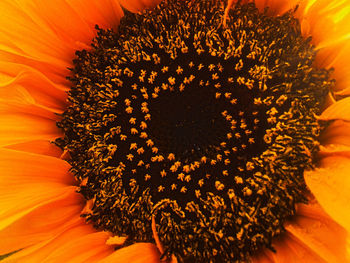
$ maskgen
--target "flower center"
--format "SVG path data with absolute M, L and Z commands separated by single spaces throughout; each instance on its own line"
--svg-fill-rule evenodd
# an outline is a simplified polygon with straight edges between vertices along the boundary
M 220 113 L 224 110 L 223 105 L 219 103 L 215 99 L 215 90 L 211 88 L 192 87 L 198 83 L 195 83 L 181 92 L 177 91 L 167 93 L 163 95 L 150 106 L 150 110 L 152 118 L 150 122 L 150 136 L 154 138 L 155 142 L 163 152 L 173 153 L 180 158 L 182 163 L 190 163 L 200 159 L 202 156 L 213 155 L 216 151 L 213 147 L 218 147 L 223 140 L 227 132 L 230 128 Z M 201 75 L 196 74 L 198 78 Z
M 99 29 L 91 50 L 78 51 L 70 79 L 73 84 L 69 93 L 70 104 L 57 125 L 64 130 L 64 137 L 56 140 L 56 144 L 70 153 L 72 170 L 77 179 L 86 183 L 79 188 L 86 200 L 93 200 L 92 211 L 83 215 L 99 229 L 111 231 L 117 235 L 127 236 L 127 244 L 140 241 L 155 242 L 150 222 L 155 221 L 156 230 L 165 249 L 164 256 L 175 255 L 180 262 L 232 262 L 246 260 L 261 247 L 271 248 L 272 239 L 283 231 L 283 224 L 287 218 L 295 214 L 295 203 L 307 201 L 303 194 L 307 191 L 303 176 L 304 170 L 313 168 L 313 158 L 318 150 L 318 137 L 321 127 L 315 117 L 325 96 L 334 83 L 329 78 L 330 71 L 313 67 L 315 52 L 309 40 L 301 36 L 299 23 L 290 12 L 276 18 L 258 11 L 254 4 L 237 4 L 230 12 L 225 25 L 223 21 L 225 3 L 220 1 L 182 1 L 168 0 L 153 9 L 137 14 L 126 13 L 117 31 Z

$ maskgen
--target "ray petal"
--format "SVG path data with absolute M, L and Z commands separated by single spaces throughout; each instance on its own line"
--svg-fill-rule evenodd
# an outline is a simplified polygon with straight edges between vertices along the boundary
M 311 196 L 308 204 L 299 204 L 297 207 L 297 215 L 285 223 L 286 232 L 274 240 L 273 245 L 276 252 L 267 249 L 263 249 L 257 256 L 252 259 L 257 263 L 266 262 L 284 263 L 310 262 L 322 262 L 326 263 L 348 262 L 347 241 L 348 243 L 348 232 L 330 217 L 321 207 L 313 197 Z
M 117 250 L 112 254 L 99 262 L 102 263 L 115 262 L 126 263 L 132 262 L 135 263 L 160 263 L 160 256 L 159 252 L 157 248 L 154 244 L 148 243 L 137 243 L 127 247 Z
M 320 139 L 323 145 L 327 145 L 331 144 L 338 145 L 350 146 L 350 122 L 345 121 L 341 120 L 335 120 L 328 126 L 327 126 Z
M 340 100 L 333 104 L 323 111 L 320 117 L 321 120 L 333 120 L 338 119 L 348 121 L 350 121 L 350 97 L 348 97 L 341 100 Z
M 70 73 L 66 68 L 70 66 L 76 50 L 88 48 L 91 40 L 95 36 L 95 31 L 94 27 L 96 23 L 105 26 L 118 25 L 122 12 L 117 0 L 90 0 L 88 5 L 83 6 L 86 1 L 78 0 L 55 0 L 47 2 L 44 6 L 40 0 L 4 0 L 0 2 L 0 10 L 5 10 L 0 19 L 0 55 L 1 61 L 20 63 L 36 69 L 52 81 L 58 84 L 66 85 L 68 83 L 64 78 Z
M 61 133 L 55 125 L 55 121 L 51 119 L 44 117 L 33 115 L 29 113 L 17 112 L 9 112 L 7 106 L 5 112 L 2 111 L 6 105 L 2 104 L 0 108 L 0 146 L 4 146 L 28 141 L 37 140 L 52 140 L 60 136 Z
M 58 158 L 62 155 L 62 150 L 51 142 L 47 140 L 32 140 L 34 141 L 29 141 L 21 143 L 13 144 L 5 147 L 5 148 L 14 150 L 19 151 L 38 154 L 43 155 L 50 156 Z
M 333 77 L 337 80 L 335 90 L 341 90 L 350 87 L 350 79 L 348 75 L 350 68 L 350 66 L 348 62 L 350 57 L 350 42 L 349 44 L 350 34 L 348 27 L 350 20 L 350 5 L 349 1 L 343 0 L 338 1 L 332 0 L 331 1 L 325 0 L 311 1 L 305 1 L 306 5 L 303 5 L 303 11 L 300 15 L 302 30 L 305 36 L 312 36 L 312 40 L 318 49 L 318 53 L 316 57 L 316 65 L 322 67 L 328 68 L 333 67 L 335 71 L 334 72 Z
M 313 251 L 305 244 L 292 234 L 288 232 L 282 237 L 278 238 L 277 237 L 274 243 L 275 252 L 270 251 L 266 251 L 269 257 L 276 263 L 287 263 L 285 262 L 292 263 L 304 262 L 313 263 L 328 263 L 321 258 L 318 254 Z
M 70 189 L 44 202 L 38 202 L 31 210 L 0 230 L 0 254 L 4 254 L 38 244 L 38 243 L 47 241 L 53 238 L 60 233 L 82 221 L 83 220 L 79 217 L 82 206 L 82 199 L 72 186 Z
M 329 156 L 321 160 L 320 168 L 305 173 L 305 179 L 308 186 L 311 190 L 317 200 L 326 212 L 337 222 L 349 231 L 350 231 L 350 199 L 349 195 L 350 189 L 350 179 L 349 175 L 350 171 L 350 158 L 342 156 Z
M 291 10 L 294 10 L 299 3 L 301 1 L 295 0 L 284 1 L 274 0 L 256 0 L 255 2 L 260 11 L 264 11 L 264 10 L 267 6 L 268 10 L 268 13 L 271 15 L 280 15 Z
M 119 1 L 122 6 L 132 12 L 136 13 L 145 9 L 151 8 L 155 6 L 161 2 L 161 0 L 121 0 Z
M 319 256 L 326 262 L 330 263 L 347 262 L 347 253 L 346 249 L 347 239 L 347 231 L 337 223 L 328 215 L 325 212 L 318 203 L 313 200 L 308 205 L 302 204 L 298 205 L 297 216 L 286 226 L 286 230 L 296 238 Z
M 6 227 L 20 218 L 34 210 L 37 207 L 56 197 L 71 191 L 75 191 L 76 186 L 72 186 L 75 182 L 73 176 L 68 173 L 69 165 L 65 162 L 57 158 L 41 155 L 22 152 L 0 148 L 0 229 Z
M 0 100 L 8 103 L 27 104 L 32 104 L 47 110 L 57 113 L 62 111 L 66 104 L 66 92 L 69 88 L 65 85 L 61 85 L 53 82 L 39 71 L 31 67 L 19 63 L 5 62 L 0 62 Z M 63 76 L 66 69 L 62 69 L 62 74 Z
M 53 238 L 22 250 L 13 255 L 3 262 L 24 262 L 33 263 L 40 262 L 44 263 L 55 262 L 70 262 L 74 263 L 87 262 L 98 262 L 100 260 L 114 252 L 114 248 L 105 244 L 110 234 L 103 232 L 98 232 L 91 226 L 86 224 L 80 220 L 80 223 L 77 223 L 70 228 L 57 235 Z

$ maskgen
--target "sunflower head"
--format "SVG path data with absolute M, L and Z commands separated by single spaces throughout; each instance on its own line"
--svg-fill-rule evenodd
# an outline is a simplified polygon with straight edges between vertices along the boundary
M 182 260 L 213 261 L 242 260 L 261 247 L 271 247 L 271 239 L 282 232 L 284 220 L 295 214 L 295 203 L 306 202 L 303 170 L 313 168 L 313 159 L 319 148 L 318 138 L 321 128 L 316 118 L 320 106 L 334 82 L 329 79 L 330 71 L 313 67 L 316 52 L 310 40 L 302 37 L 298 20 L 293 17 L 293 10 L 275 18 L 259 12 L 254 3 L 236 4 L 223 24 L 225 5 L 219 1 L 164 1 L 154 9 L 137 14 L 127 13 L 122 19 L 117 31 L 99 29 L 91 50 L 78 51 L 70 79 L 73 85 L 69 94 L 70 105 L 58 123 L 66 135 L 55 142 L 70 153 L 72 170 L 77 178 L 87 183 L 79 189 L 87 200 L 93 200 L 92 212 L 83 215 L 98 228 L 126 237 L 129 243 L 144 241 L 152 242 L 154 237 L 151 225 L 152 219 L 156 222 L 156 230 L 165 249 L 164 255 L 173 254 Z
M 0 5 L 0 112 L 0 259 L 3 263 L 23 262 L 75 262 L 123 263 L 134 262 L 212 262 L 287 262 L 349 262 L 348 230 L 350 231 L 349 181 L 350 111 L 349 65 L 350 47 L 348 25 L 350 21 L 350 2 L 330 0 L 247 1 L 223 0 L 164 0 L 152 9 L 159 0 L 54 0 L 44 2 L 40 0 L 1 0 Z

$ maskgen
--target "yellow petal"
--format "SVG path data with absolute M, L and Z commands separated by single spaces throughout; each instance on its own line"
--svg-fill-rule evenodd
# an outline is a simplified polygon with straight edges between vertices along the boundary
M 119 0 L 120 4 L 125 8 L 132 12 L 136 13 L 145 9 L 151 8 L 155 6 L 161 2 L 161 0 Z
M 305 172 L 305 178 L 307 185 L 317 200 L 323 208 L 332 218 L 349 231 L 350 231 L 350 198 L 349 194 L 350 190 L 350 158 L 335 156 L 331 156 L 322 159 L 320 165 L 321 167 L 314 170 Z
M 13 222 L 8 226 L 0 230 L 0 254 L 3 254 L 25 248 L 32 245 L 35 245 L 41 242 L 46 242 L 75 225 L 81 224 L 83 220 L 80 216 L 80 212 L 82 208 L 82 199 L 81 195 L 75 192 L 75 189 L 71 188 L 72 189 L 55 197 L 43 204 L 39 202 L 32 210 Z M 26 202 L 23 199 L 22 202 Z
M 323 111 L 320 117 L 321 120 L 331 120 L 338 119 L 343 120 L 350 121 L 350 97 L 348 97 L 341 100 L 340 100 L 333 104 Z
M 25 153 L 7 149 L 0 149 L 0 229 L 6 227 L 24 215 L 29 213 L 39 206 L 44 204 L 50 200 L 71 191 L 75 191 L 75 186 L 71 186 L 75 183 L 73 176 L 68 173 L 69 165 L 65 162 L 57 158 L 42 155 Z
M 157 248 L 154 244 L 148 243 L 137 243 L 121 249 L 116 250 L 114 253 L 100 261 L 100 263 L 118 262 L 119 263 L 160 263 L 160 256 L 159 252 Z

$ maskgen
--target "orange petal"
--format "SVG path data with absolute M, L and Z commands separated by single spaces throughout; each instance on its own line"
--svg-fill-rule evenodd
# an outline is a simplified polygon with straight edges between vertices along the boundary
M 9 97 L 9 101 L 4 100 L 0 98 L 0 114 L 10 114 L 17 115 L 22 117 L 31 116 L 29 117 L 41 118 L 44 120 L 48 120 L 48 121 L 53 124 L 50 125 L 56 126 L 55 123 L 58 119 L 59 117 L 56 115 L 62 113 L 62 111 L 54 110 L 43 107 L 34 103 L 27 103 L 23 102 L 11 101 Z
M 55 32 L 51 30 L 42 18 L 37 13 L 30 9 L 29 5 L 29 1 L 13 1 L 3 0 L 0 4 L 0 9 L 4 11 L 0 19 L 0 23 L 1 49 L 15 54 L 19 54 L 37 59 L 41 61 L 49 61 L 55 64 L 64 62 L 64 59 L 68 58 L 65 50 L 66 44 L 60 41 Z
M 335 156 L 331 156 L 322 159 L 320 164 L 321 168 L 305 172 L 305 181 L 317 200 L 324 209 L 332 218 L 349 231 L 350 231 L 350 179 L 349 175 L 350 173 L 350 158 Z
M 43 24 L 42 28 L 54 33 L 56 37 L 63 45 L 68 55 L 72 56 L 75 50 L 88 45 L 95 34 L 95 25 L 98 24 L 102 26 L 111 27 L 118 24 L 122 14 L 121 9 L 117 1 L 109 0 L 91 0 L 88 2 L 80 0 L 72 0 L 68 1 L 62 0 L 53 0 L 43 5 L 41 0 L 30 0 L 24 5 L 21 0 L 20 6 L 27 14 L 31 14 L 32 18 L 35 16 L 35 21 L 39 21 Z
M 35 140 L 33 141 L 29 141 L 27 142 L 10 145 L 5 147 L 6 148 L 19 151 L 38 154 L 43 155 L 50 156 L 58 158 L 62 155 L 62 150 L 51 142 L 46 140 Z
M 322 46 L 318 46 L 318 52 L 316 58 L 315 63 L 318 67 L 331 68 L 335 69 L 331 76 L 333 78 L 336 80 L 334 90 L 339 92 L 336 93 L 346 95 L 349 93 L 350 82 L 350 78 L 348 74 L 347 74 L 350 70 L 350 66 L 348 62 L 350 57 L 350 35 L 349 38 L 336 42 L 327 43 Z
M 338 156 L 342 156 L 350 158 L 350 146 L 342 145 L 337 145 L 331 144 L 329 145 L 320 147 L 320 151 L 318 153 L 319 158 L 329 157 L 333 156 L 337 157 Z
M 284 1 L 274 0 L 244 0 L 239 2 L 243 3 L 254 2 L 256 6 L 260 11 L 260 12 L 264 12 L 267 7 L 268 9 L 267 11 L 269 15 L 273 15 L 274 16 L 283 14 L 291 10 L 294 10 L 299 3 L 301 1 L 295 0 Z M 232 6 L 239 1 L 237 0 L 229 0 L 228 3 Z
M 160 0 L 119 0 L 120 4 L 125 8 L 132 12 L 136 13 L 141 11 L 145 9 L 151 8 L 157 5 L 162 1 Z
M 342 89 L 334 94 L 337 94 L 335 95 L 345 96 L 349 96 L 350 94 L 350 85 L 347 85 L 347 88 Z
M 273 244 L 275 249 L 276 249 L 276 253 L 266 250 L 266 254 L 276 263 L 296 263 L 300 262 L 315 263 L 328 263 L 323 260 L 320 256 L 309 248 L 307 244 L 305 244 L 292 234 L 288 232 L 281 237 L 277 238 Z
M 89 0 L 88 2 L 81 0 L 70 0 L 66 1 L 62 0 L 53 0 L 43 6 L 42 1 L 40 0 L 30 0 L 28 5 L 26 6 L 27 12 L 36 14 L 41 19 L 45 21 L 47 26 L 54 32 L 56 32 L 58 38 L 62 41 L 70 45 L 75 49 L 77 48 L 77 42 L 88 44 L 93 36 L 95 35 L 95 25 L 97 24 L 101 26 L 110 28 L 119 24 L 119 20 L 122 15 L 122 11 L 117 0 Z M 60 20 L 56 18 L 60 16 Z M 63 17 L 62 14 L 66 14 Z
M 75 190 L 75 186 L 71 186 L 75 183 L 74 177 L 68 173 L 69 165 L 64 161 L 57 158 L 42 155 L 25 153 L 7 149 L 0 149 L 0 229 L 5 227 L 33 210 L 40 205 L 44 204 L 50 200 L 68 192 Z
M 350 70 L 350 66 L 348 62 L 350 57 L 350 33 L 348 27 L 350 23 L 350 5 L 349 1 L 327 0 L 310 0 L 303 2 L 302 6 L 304 6 L 302 14 L 300 16 L 303 34 L 306 36 L 312 36 L 312 41 L 316 46 L 319 51 L 316 57 L 316 65 L 320 67 L 324 67 L 328 68 L 333 67 L 335 70 L 333 76 L 336 80 L 335 90 L 341 90 L 350 87 L 350 78 L 348 74 Z
M 81 235 L 74 237 L 70 240 L 62 240 L 60 246 L 55 251 L 51 252 L 49 256 L 42 262 L 69 262 L 73 263 L 80 262 L 91 262 L 92 257 L 100 257 L 104 254 L 105 256 L 113 253 L 113 247 L 106 245 L 106 241 L 110 235 L 105 232 L 97 232 L 96 230 L 92 229 L 93 232 L 89 234 Z M 57 241 L 52 243 L 58 243 Z
M 13 143 L 23 142 L 28 140 L 45 139 L 53 139 L 61 135 L 55 124 L 57 117 L 55 114 L 61 111 L 57 109 L 62 102 L 58 102 L 54 105 L 49 102 L 54 100 L 47 98 L 55 97 L 54 92 L 59 90 L 54 88 L 50 89 L 47 82 L 40 82 L 38 78 L 34 78 L 30 81 L 27 77 L 28 83 L 22 81 L 23 79 L 19 77 L 12 81 L 8 84 L 0 86 L 0 145 L 7 145 Z M 31 88 L 29 83 L 36 83 L 36 85 L 47 87 L 47 92 L 42 88 Z M 40 93 L 40 89 L 42 90 L 42 94 L 38 95 Z M 18 86 L 15 82 L 21 83 Z M 10 68 L 12 66 L 6 65 Z
M 286 232 L 273 241 L 273 246 L 276 250 L 276 253 L 266 249 L 262 249 L 258 254 L 253 256 L 253 262 L 258 263 L 277 263 L 312 262 L 317 263 L 321 262 L 328 263 L 347 262 L 347 231 L 336 223 L 333 219 L 328 216 L 313 197 L 307 205 L 301 203 L 297 207 L 297 215 L 285 224 Z
M 8 44 L 2 48 L 0 42 L 0 60 L 6 63 L 14 63 L 24 65 L 34 69 L 44 75 L 59 87 L 63 90 L 67 87 L 69 87 L 69 82 L 66 78 L 70 73 L 67 67 L 71 67 L 71 62 L 57 61 L 48 59 L 44 61 L 44 58 L 35 58 L 24 54 L 20 51 L 16 51 L 16 48 L 12 49 L 8 48 Z M 73 59 L 73 55 L 71 55 L 69 60 Z
M 268 254 L 270 253 L 265 251 L 267 249 L 262 249 L 256 253 L 252 256 L 252 262 L 255 263 L 274 263 L 274 261 Z
M 17 86 L 12 89 L 9 89 L 8 96 L 0 94 L 0 109 L 0 114 L 15 114 L 20 116 L 22 113 L 22 117 L 28 116 L 32 116 L 44 119 L 46 119 L 55 123 L 59 118 L 57 114 L 63 113 L 63 110 L 56 108 L 51 108 L 44 105 L 36 102 L 31 96 L 25 88 Z M 60 107 L 66 103 L 61 103 L 62 104 Z M 3 91 L 0 89 L 0 93 Z
M 325 213 L 318 203 L 314 201 L 309 201 L 311 202 L 307 205 L 302 204 L 298 206 L 297 215 L 289 224 L 285 226 L 287 231 L 320 257 L 327 263 L 347 262 L 347 253 L 346 249 L 347 243 L 347 231 L 336 223 L 330 216 Z
M 154 244 L 148 243 L 137 243 L 121 249 L 116 250 L 114 253 L 100 261 L 100 263 L 118 262 L 119 263 L 160 263 L 160 254 L 157 248 Z
M 350 4 L 348 1 L 330 0 L 309 0 L 303 10 L 302 19 L 303 17 L 303 22 L 308 22 L 309 28 L 307 35 L 311 35 L 314 43 L 321 46 L 325 46 L 327 42 L 331 42 L 338 41 L 345 38 L 349 35 L 348 26 L 350 19 Z
M 88 2 L 80 0 L 55 0 L 48 2 L 43 5 L 41 0 L 4 0 L 0 2 L 0 10 L 5 10 L 0 18 L 0 55 L 1 61 L 11 61 L 17 63 L 21 63 L 34 68 L 46 76 L 54 82 L 62 84 L 67 83 L 64 78 L 69 72 L 66 68 L 70 66 L 76 50 L 88 47 L 95 34 L 94 27 L 96 23 L 106 26 L 118 25 L 122 12 L 116 0 L 92 0 Z
M 64 192 L 49 200 L 44 203 L 35 204 L 31 212 L 27 213 L 13 222 L 8 226 L 0 230 L 0 254 L 3 254 L 18 250 L 29 246 L 38 244 L 40 242 L 46 242 L 64 231 L 81 222 L 83 220 L 79 217 L 82 206 L 82 196 L 74 191 L 76 190 L 72 187 L 69 191 Z
M 333 144 L 336 145 L 341 145 L 350 146 L 350 123 L 342 120 L 335 120 L 328 126 L 327 127 L 323 133 L 320 139 L 323 145 Z
M 119 21 L 123 13 L 118 1 L 114 0 L 89 0 L 88 5 L 86 0 L 67 0 L 67 2 L 71 7 L 81 18 L 86 23 L 92 28 L 94 28 L 96 24 L 104 28 L 109 28 L 113 27 L 115 28 L 119 25 Z
M 15 144 L 28 141 L 37 140 L 52 140 L 62 135 L 61 133 L 55 124 L 55 121 L 42 117 L 33 115 L 26 113 L 22 113 L 10 112 L 6 108 L 5 112 L 1 112 L 1 111 L 5 105 L 0 106 L 0 146 Z
M 34 246 L 24 249 L 5 260 L 4 262 L 26 262 L 30 263 L 43 262 L 70 262 L 74 263 L 85 262 L 99 262 L 99 260 L 109 255 L 114 251 L 113 247 L 104 244 L 110 235 L 109 233 L 96 231 L 92 226 L 86 225 L 83 221 L 73 227 L 45 242 L 42 242 Z
M 350 97 L 349 97 L 338 101 L 330 106 L 322 112 L 321 116 L 320 117 L 321 120 L 330 120 L 339 119 L 343 120 L 350 121 Z
M 28 104 L 34 104 L 52 111 L 58 113 L 63 110 L 66 104 L 66 91 L 68 90 L 68 86 L 64 85 L 60 85 L 53 82 L 40 72 L 28 66 L 10 62 L 0 62 L 0 73 L 2 77 L 0 81 L 0 99 L 8 102 Z M 62 76 L 65 72 L 65 69 L 62 70 Z
M 295 0 L 282 1 L 278 0 L 256 0 L 255 2 L 260 11 L 263 12 L 266 7 L 268 8 L 268 13 L 271 15 L 278 15 L 283 14 L 288 11 L 295 9 L 295 8 L 299 3 L 301 1 Z

